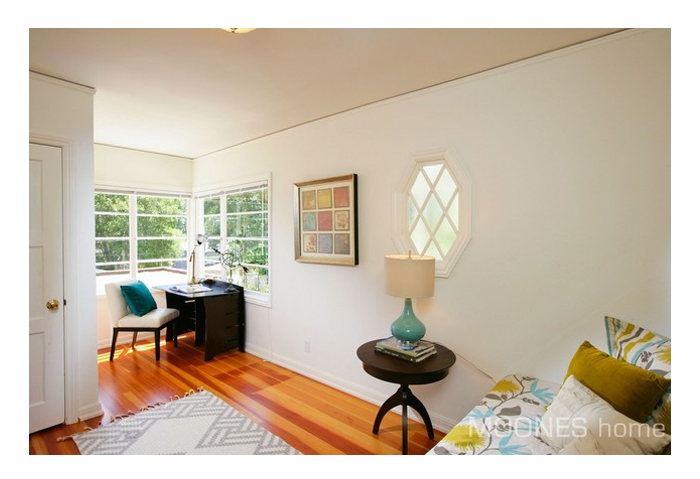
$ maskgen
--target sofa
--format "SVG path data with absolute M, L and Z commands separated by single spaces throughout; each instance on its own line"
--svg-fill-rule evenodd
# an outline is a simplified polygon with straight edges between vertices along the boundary
M 518 455 L 547 454 L 555 455 L 578 454 L 671 454 L 671 339 L 633 324 L 606 315 L 605 320 L 607 352 L 600 351 L 585 340 L 574 354 L 561 384 L 543 380 L 531 375 L 513 374 L 502 378 L 465 417 L 448 432 L 427 454 L 432 455 Z

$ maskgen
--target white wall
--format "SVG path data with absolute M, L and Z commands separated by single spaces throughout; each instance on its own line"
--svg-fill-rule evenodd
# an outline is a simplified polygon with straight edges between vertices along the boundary
M 473 180 L 473 237 L 449 279 L 437 280 L 435 297 L 417 302 L 417 309 L 427 326 L 427 339 L 441 342 L 462 356 L 447 378 L 439 383 L 414 388 L 440 429 L 457 422 L 493 382 L 467 363 L 464 357 L 495 379 L 515 371 L 559 382 L 576 347 L 586 338 L 603 349 L 603 317 L 607 314 L 638 323 L 663 334 L 671 335 L 670 238 L 670 30 L 633 31 L 318 121 L 195 160 L 193 185 L 198 189 L 222 180 L 272 172 L 271 260 L 272 308 L 248 305 L 248 350 L 375 402 L 381 402 L 397 388 L 364 374 L 355 352 L 360 343 L 389 334 L 389 324 L 401 312 L 402 302 L 383 293 L 383 255 L 396 252 L 392 239 L 392 196 L 418 153 L 449 147 Z M 293 247 L 292 183 L 346 174 L 358 173 L 360 266 L 344 267 L 295 263 Z M 303 351 L 306 340 L 311 344 L 310 354 Z
M 107 188 L 111 187 L 130 188 L 148 192 L 157 191 L 180 192 L 191 193 L 192 185 L 193 163 L 191 159 L 133 150 L 98 144 L 95 148 L 95 173 L 94 180 L 97 188 Z
M 98 399 L 98 390 L 95 311 L 93 174 L 93 91 L 94 90 L 29 72 L 29 141 L 61 147 L 64 172 L 64 297 L 67 303 L 64 313 L 66 423 L 70 423 L 100 415 L 102 411 Z

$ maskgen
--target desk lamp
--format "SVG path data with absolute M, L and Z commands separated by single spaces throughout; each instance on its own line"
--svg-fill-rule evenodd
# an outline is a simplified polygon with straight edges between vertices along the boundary
M 203 234 L 198 234 L 196 237 L 194 249 L 193 247 L 189 260 L 192 264 L 192 275 L 191 279 L 189 283 L 191 285 L 198 284 L 195 277 L 195 273 L 196 257 L 195 253 L 197 248 L 207 239 L 207 236 Z
M 415 316 L 412 305 L 412 298 L 419 299 L 433 296 L 434 292 L 435 258 L 428 256 L 412 255 L 409 251 L 409 255 L 385 255 L 385 279 L 386 293 L 391 296 L 404 298 L 404 308 L 401 316 L 394 321 L 391 326 L 391 333 L 400 343 L 403 349 L 408 350 L 414 349 L 419 343 L 426 331 L 425 325 Z

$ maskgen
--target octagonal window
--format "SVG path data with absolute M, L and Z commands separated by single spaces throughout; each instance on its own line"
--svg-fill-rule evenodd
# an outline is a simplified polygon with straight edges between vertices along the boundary
M 418 158 L 411 174 L 403 186 L 397 207 L 395 239 L 403 253 L 410 251 L 422 255 L 434 256 L 436 260 L 436 276 L 443 278 L 448 276 L 471 237 L 471 185 L 468 177 L 454 163 L 447 151 Z

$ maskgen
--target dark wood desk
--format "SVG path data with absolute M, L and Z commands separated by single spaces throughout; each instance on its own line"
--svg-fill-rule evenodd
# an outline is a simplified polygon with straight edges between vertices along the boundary
M 182 284 L 159 286 L 166 294 L 167 307 L 178 309 L 180 313 L 175 329 L 175 334 L 181 334 L 188 331 L 195 330 L 195 345 L 198 346 L 204 343 L 204 361 L 210 360 L 217 354 L 237 348 L 243 353 L 245 349 L 245 310 L 244 291 L 243 287 L 220 281 L 202 282 L 202 285 L 212 289 L 211 291 L 196 293 L 188 293 L 178 290 L 177 286 L 187 286 Z
M 430 439 L 434 439 L 434 432 L 431 421 L 426 408 L 410 390 L 409 385 L 427 384 L 439 381 L 447 376 L 451 367 L 455 363 L 456 358 L 453 352 L 444 346 L 436 344 L 437 354 L 418 363 L 415 363 L 375 351 L 375 345 L 379 339 L 365 343 L 357 349 L 357 356 L 361 361 L 366 372 L 374 377 L 384 381 L 400 384 L 398 391 L 384 402 L 377 415 L 373 429 L 373 434 L 378 434 L 382 418 L 393 408 L 400 405 L 402 409 L 402 454 L 407 454 L 408 405 L 417 411 L 423 420 Z

